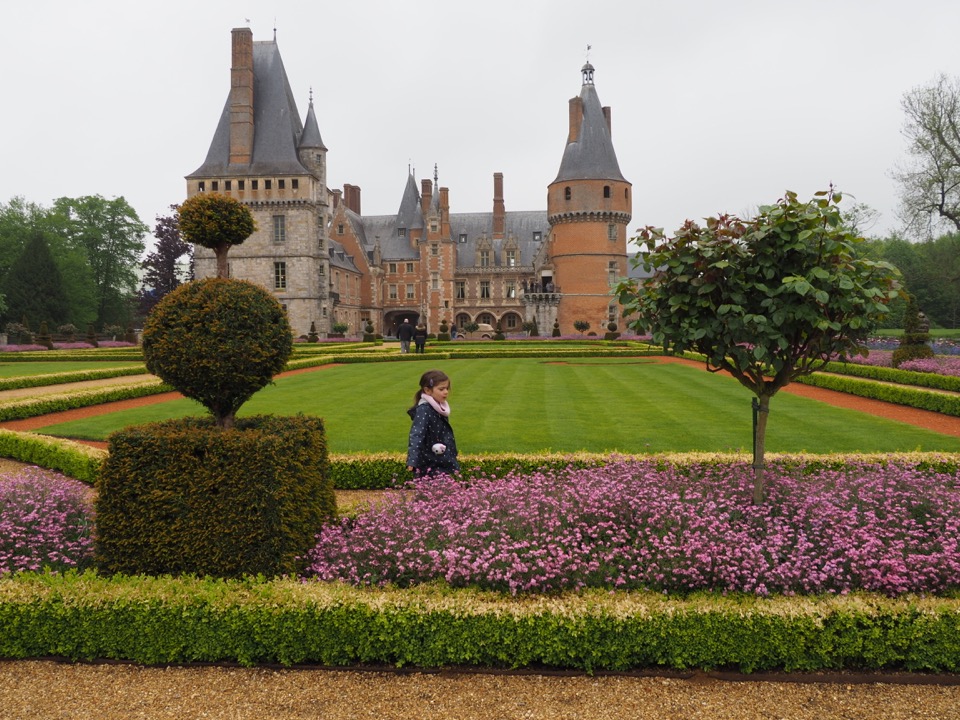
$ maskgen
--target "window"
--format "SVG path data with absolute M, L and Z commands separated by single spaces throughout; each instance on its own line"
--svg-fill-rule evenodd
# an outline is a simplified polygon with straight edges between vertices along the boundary
M 341 222 L 337 227 L 337 234 L 339 235 L 343 235 L 344 233 L 344 226 Z
M 430 231 L 434 233 L 438 232 L 438 224 L 436 220 L 431 220 L 430 223 Z
M 396 283 L 389 285 L 389 299 L 394 300 L 398 300 L 398 292 Z
M 516 249 L 508 249 L 505 251 L 506 261 L 506 265 L 509 267 L 516 267 Z
M 230 191 L 232 189 L 231 184 L 232 186 L 232 181 L 230 180 L 226 180 L 225 183 L 225 189 L 226 191 Z
M 321 276 L 325 275 L 325 265 L 321 264 L 320 266 L 319 264 L 319 275 Z
M 495 324 L 494 319 L 492 315 L 488 313 L 484 313 L 479 315 L 476 322 L 483 324 L 487 324 L 491 325 L 491 326 Z
M 274 262 L 274 285 L 275 289 L 280 290 L 286 289 L 287 285 L 286 266 L 286 262 Z
M 278 189 L 284 189 L 285 187 L 285 179 L 279 179 L 278 182 Z
M 490 267 L 490 250 L 479 250 L 479 263 L 480 267 Z
M 271 179 L 265 179 L 264 182 L 264 188 L 269 191 L 272 187 L 272 183 Z
M 406 228 L 398 228 L 398 237 L 406 237 Z
M 406 272 L 411 274 L 414 273 L 414 264 L 413 262 L 409 262 L 407 263 L 406 264 Z
M 406 299 L 410 300 L 414 299 L 414 284 L 408 283 L 406 286 Z
M 607 233 L 608 231 L 608 239 L 612 241 L 617 240 L 617 228 L 615 224 L 611 223 L 612 224 L 608 224 Z
M 285 216 L 281 215 L 274 215 L 272 219 L 273 223 L 273 241 L 276 243 L 281 243 L 285 241 Z
M 511 330 L 516 328 L 518 324 L 516 315 L 511 314 L 506 316 L 506 327 Z
M 564 190 L 564 199 L 566 200 L 570 200 L 572 195 L 571 188 L 567 186 Z
M 461 300 L 465 299 L 465 281 L 456 281 L 455 289 L 456 295 L 456 299 Z
M 604 186 L 603 191 L 603 197 L 608 200 L 611 196 L 611 190 L 610 186 Z
M 328 307 L 324 306 L 322 308 L 322 317 L 325 318 L 327 317 L 327 308 Z
M 218 191 L 219 187 L 219 182 L 215 180 L 211 182 L 212 190 L 214 192 Z
M 439 277 L 438 273 L 431 273 L 431 286 L 432 290 L 439 290 Z
M 198 186 L 198 191 L 200 192 L 204 192 L 205 190 L 205 182 L 203 181 L 199 181 Z
M 253 179 L 252 181 L 251 179 L 251 189 L 254 190 L 258 190 L 259 182 L 257 179 Z
M 460 243 L 466 243 L 467 239 L 467 234 L 465 233 L 460 233 L 458 238 Z
M 481 299 L 488 299 L 491 297 L 490 290 L 490 281 L 480 281 L 480 295 Z
M 293 179 L 292 180 L 292 189 L 298 189 L 299 185 L 299 179 L 295 178 Z
M 238 180 L 237 184 L 238 186 L 238 190 L 244 191 L 245 187 L 245 181 L 243 180 Z
M 322 251 L 324 248 L 324 239 L 319 237 L 318 242 L 318 248 Z
M 436 256 L 438 255 L 438 251 L 439 249 L 438 244 L 434 243 L 432 244 L 431 245 L 431 255 Z
M 397 271 L 397 263 L 392 262 L 388 264 L 388 272 L 391 273 L 395 274 Z
M 540 242 L 542 239 L 542 232 L 540 231 L 534 231 L 533 234 L 533 240 L 536 242 Z
M 506 283 L 505 292 L 505 297 L 510 298 L 516 298 L 516 286 L 514 282 L 510 281 Z
M 617 261 L 608 261 L 608 283 L 611 287 L 617 283 L 618 268 Z

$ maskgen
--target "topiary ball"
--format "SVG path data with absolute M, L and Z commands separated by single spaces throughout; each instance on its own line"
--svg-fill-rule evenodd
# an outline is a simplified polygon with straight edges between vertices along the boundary
M 285 312 L 279 302 L 261 286 L 245 281 L 220 278 L 208 278 L 187 283 L 166 295 L 155 307 L 146 320 L 143 331 L 143 352 L 147 369 L 188 397 L 197 400 L 210 411 L 222 427 L 231 427 L 233 418 L 240 406 L 282 370 L 292 350 L 292 330 Z

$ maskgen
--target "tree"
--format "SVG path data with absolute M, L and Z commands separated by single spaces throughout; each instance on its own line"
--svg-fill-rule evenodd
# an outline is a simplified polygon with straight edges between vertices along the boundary
M 940 75 L 932 84 L 915 88 L 905 94 L 900 102 L 906 118 L 903 133 L 907 140 L 910 160 L 905 167 L 896 171 L 894 175 L 901 187 L 901 214 L 908 227 L 924 236 L 930 236 L 938 223 L 945 222 L 960 231 L 960 83 L 958 79 Z
M 228 277 L 227 254 L 231 246 L 241 244 L 257 229 L 252 214 L 246 206 L 231 197 L 215 193 L 198 193 L 187 200 L 180 206 L 179 217 L 180 233 L 188 241 L 215 251 L 217 263 L 217 276 L 223 278 Z
M 148 254 L 141 263 L 144 273 L 142 287 L 138 296 L 140 313 L 145 317 L 157 302 L 180 285 L 182 280 L 181 258 L 186 255 L 189 263 L 192 258 L 192 246 L 181 239 L 179 228 L 178 206 L 170 205 L 175 214 L 168 216 L 158 216 L 153 236 L 157 239 L 154 251 Z
M 858 258 L 856 245 L 863 240 L 844 228 L 838 205 L 842 196 L 831 188 L 803 204 L 792 191 L 775 205 L 762 207 L 751 221 L 725 215 L 707 218 L 705 228 L 689 220 L 669 239 L 660 229 L 648 227 L 640 232 L 641 251 L 633 262 L 652 275 L 638 284 L 630 278 L 616 287 L 627 323 L 639 333 L 652 331 L 653 339 L 671 353 L 693 351 L 704 355 L 709 372 L 726 371 L 756 395 L 757 420 L 754 438 L 754 502 L 762 502 L 766 426 L 771 398 L 793 379 L 821 368 L 832 356 L 859 353 L 877 318 L 885 312 L 887 302 L 897 295 L 896 269 L 886 263 Z
M 43 234 L 37 231 L 7 272 L 0 286 L 7 304 L 6 319 L 13 321 L 26 317 L 36 327 L 45 322 L 55 326 L 67 322 L 69 315 L 69 304 L 60 274 Z
M 591 328 L 590 323 L 585 320 L 575 320 L 573 324 L 574 327 L 581 335 L 585 332 Z
M 149 230 L 122 196 L 108 200 L 99 195 L 76 198 L 60 198 L 54 201 L 54 210 L 62 218 L 68 241 L 74 248 L 83 248 L 93 277 L 96 295 L 97 324 L 127 324 L 129 320 L 130 301 L 136 293 L 138 277 L 136 271 L 145 248 L 143 237 Z
M 147 370 L 208 408 L 219 428 L 232 428 L 237 410 L 256 392 L 269 383 L 274 375 L 282 370 L 292 350 L 292 332 L 286 313 L 278 301 L 265 289 L 251 282 L 218 278 L 207 278 L 182 285 L 159 302 L 145 322 L 143 333 L 143 353 Z

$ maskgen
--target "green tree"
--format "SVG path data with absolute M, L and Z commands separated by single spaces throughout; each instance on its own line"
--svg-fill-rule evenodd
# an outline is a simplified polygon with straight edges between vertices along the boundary
M 96 295 L 96 323 L 101 326 L 107 324 L 129 324 L 132 301 L 136 293 L 138 280 L 137 269 L 145 248 L 144 237 L 149 230 L 122 196 L 109 200 L 96 195 L 77 198 L 60 198 L 54 201 L 53 211 L 58 215 L 70 246 L 84 251 L 91 272 Z
M 898 292 L 897 271 L 889 264 L 859 258 L 856 246 L 863 240 L 845 229 L 839 209 L 840 193 L 830 189 L 803 203 L 790 191 L 775 205 L 761 207 L 757 216 L 749 221 L 726 215 L 707 218 L 705 228 L 689 220 L 669 239 L 662 230 L 648 227 L 639 234 L 642 249 L 633 263 L 651 274 L 645 281 L 623 280 L 616 289 L 630 326 L 640 333 L 651 331 L 654 340 L 670 352 L 694 351 L 705 356 L 708 371 L 727 371 L 756 396 L 757 421 L 754 439 L 754 502 L 762 502 L 766 426 L 771 398 L 794 378 L 815 371 L 834 356 L 860 352 L 875 322 Z
M 930 84 L 912 89 L 903 96 L 901 104 L 905 117 L 903 133 L 908 142 L 909 161 L 894 173 L 901 191 L 901 213 L 909 228 L 925 237 L 931 236 L 936 225 L 945 222 L 960 231 L 960 79 L 941 75 Z
M 254 283 L 220 278 L 207 278 L 182 285 L 161 300 L 146 320 L 143 331 L 143 353 L 147 369 L 208 409 L 222 429 L 233 427 L 236 412 L 254 393 L 271 382 L 272 377 L 282 370 L 292 349 L 292 331 L 285 311 L 272 294 Z
M 5 317 L 11 322 L 26 317 L 33 326 L 39 327 L 42 322 L 55 326 L 66 323 L 69 317 L 69 304 L 60 274 L 43 234 L 37 231 L 11 266 L 0 284 L 7 306 Z
M 246 206 L 231 197 L 215 193 L 199 193 L 188 199 L 180 206 L 179 215 L 180 231 L 184 239 L 195 244 L 211 249 L 215 252 L 217 263 L 217 276 L 223 278 L 228 277 L 227 254 L 231 246 L 241 244 L 257 229 L 252 214 Z
M 172 205 L 173 214 L 169 216 L 158 216 L 154 232 L 156 240 L 155 249 L 145 257 L 141 264 L 144 271 L 143 282 L 138 298 L 138 310 L 145 317 L 158 301 L 181 284 L 184 278 L 181 258 L 186 256 L 188 265 L 192 260 L 192 246 L 181 239 L 179 225 L 178 206 Z

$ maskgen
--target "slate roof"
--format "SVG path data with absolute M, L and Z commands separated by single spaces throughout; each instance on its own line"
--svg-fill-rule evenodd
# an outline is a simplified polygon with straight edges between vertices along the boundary
M 293 96 L 276 41 L 257 41 L 253 43 L 254 101 L 254 140 L 251 164 L 247 165 L 229 165 L 230 135 L 230 104 L 229 93 L 205 161 L 201 166 L 187 177 L 213 177 L 236 174 L 280 175 L 287 174 L 303 174 L 309 172 L 300 162 L 297 150 L 304 129 Z M 319 140 L 319 128 L 314 139 Z
M 626 182 L 621 172 L 613 146 L 610 132 L 604 117 L 601 104 L 592 80 L 593 66 L 588 63 L 582 69 L 584 80 L 580 95 L 583 115 L 579 134 L 576 141 L 568 143 L 565 149 L 558 174 L 553 183 L 585 179 L 603 179 Z

